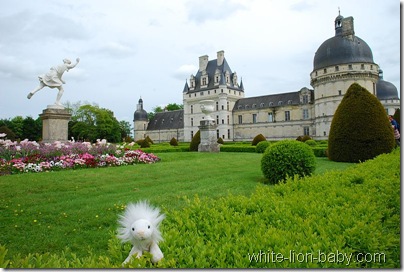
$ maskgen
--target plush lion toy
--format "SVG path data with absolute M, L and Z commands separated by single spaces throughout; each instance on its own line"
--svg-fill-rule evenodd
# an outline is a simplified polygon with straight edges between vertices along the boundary
M 120 225 L 117 236 L 121 241 L 123 243 L 130 242 L 133 246 L 128 256 L 123 263 L 123 265 L 129 262 L 132 256 L 137 252 L 137 257 L 140 258 L 145 250 L 152 254 L 151 262 L 155 263 L 161 260 L 164 256 L 158 245 L 159 242 L 163 240 L 158 226 L 165 217 L 165 214 L 160 214 L 160 209 L 150 206 L 147 201 L 141 201 L 135 204 L 133 203 L 128 204 L 124 213 L 120 217 L 118 221 Z

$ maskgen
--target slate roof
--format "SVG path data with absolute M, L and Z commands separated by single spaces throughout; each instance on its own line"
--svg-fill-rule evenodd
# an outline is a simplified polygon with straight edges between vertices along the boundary
M 234 74 L 231 69 L 224 57 L 222 65 L 218 66 L 217 63 L 217 59 L 212 60 L 208 61 L 207 68 L 206 66 L 206 71 L 208 75 L 208 86 L 201 89 L 201 80 L 202 72 L 198 70 L 197 74 L 195 76 L 195 86 L 193 90 L 190 90 L 187 83 L 184 88 L 183 92 L 190 93 L 198 92 L 202 90 L 208 90 L 217 88 L 219 87 L 214 85 L 215 73 L 217 69 L 220 71 L 220 80 L 219 85 L 226 85 L 225 78 L 225 74 L 227 70 L 230 75 L 230 82 L 227 86 L 227 88 L 240 91 L 244 91 L 242 85 L 242 81 L 239 87 L 233 84 L 233 78 Z
M 184 128 L 184 123 L 183 119 L 184 115 L 184 110 L 176 110 L 174 111 L 168 111 L 156 113 L 152 119 L 150 120 L 148 125 L 147 130 L 155 130 L 174 129 L 180 129 Z
M 316 70 L 330 66 L 343 64 L 356 63 L 374 63 L 373 59 L 373 55 L 371 50 L 369 46 L 365 41 L 358 37 L 354 35 L 347 35 L 354 33 L 352 28 L 352 33 L 344 34 L 342 28 L 336 28 L 336 32 L 334 37 L 330 38 L 322 43 L 316 52 L 314 57 L 313 66 L 313 70 Z M 338 16 L 335 20 L 346 20 L 342 16 Z
M 300 105 L 300 100 L 299 91 L 295 91 L 297 92 L 293 92 L 278 94 L 269 95 L 253 97 L 239 99 L 235 104 L 233 111 L 250 110 L 255 108 L 260 109 L 270 108 L 289 105 Z M 313 97 L 313 95 L 310 96 Z

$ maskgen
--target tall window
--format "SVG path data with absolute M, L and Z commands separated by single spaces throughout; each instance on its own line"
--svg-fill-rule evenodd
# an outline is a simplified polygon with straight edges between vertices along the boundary
M 303 135 L 310 135 L 309 132 L 310 134 L 309 129 L 309 127 L 305 127 L 303 128 L 304 130 Z
M 216 119 L 216 124 L 219 124 L 219 116 L 217 114 Z
M 193 118 L 191 118 L 191 126 L 193 126 Z
M 207 81 L 205 77 L 203 78 L 202 79 L 202 85 L 206 85 L 207 83 Z
M 290 111 L 285 111 L 285 121 L 290 121 Z
M 242 124 L 242 115 L 238 115 L 238 123 L 241 124 Z
M 302 101 L 303 99 L 302 103 L 303 101 L 303 104 L 307 104 L 309 102 L 308 95 L 303 95 L 302 99 L 303 97 Z
M 191 105 L 191 114 L 193 114 L 193 105 Z
M 252 116 L 253 118 L 253 122 L 254 124 L 257 123 L 257 114 L 253 114 Z
M 230 119 L 228 114 L 227 117 L 227 124 L 230 124 Z
M 273 114 L 274 113 L 270 112 L 268 114 L 268 122 L 273 122 Z
M 220 110 L 219 109 L 219 104 L 220 103 L 216 102 L 216 111 Z
M 309 119 L 309 113 L 308 109 L 303 109 L 303 119 Z
M 228 135 L 228 139 L 230 139 L 230 130 L 229 128 L 227 132 L 229 133 L 227 133 Z

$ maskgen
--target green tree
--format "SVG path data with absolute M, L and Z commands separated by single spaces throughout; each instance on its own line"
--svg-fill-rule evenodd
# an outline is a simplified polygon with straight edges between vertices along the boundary
M 23 125 L 24 118 L 21 116 L 17 116 L 11 119 L 11 123 L 9 128 L 14 132 L 16 139 L 24 140 L 23 139 L 23 129 L 24 123 Z
M 333 118 L 330 130 L 328 145 L 328 155 L 330 160 L 345 162 L 357 162 L 371 159 L 382 153 L 388 153 L 392 151 L 395 145 L 394 134 L 384 108 L 378 99 L 367 90 L 355 82 L 348 89 L 336 111 Z
M 119 122 L 121 137 L 123 139 L 131 135 L 132 129 L 131 124 L 127 121 L 119 121 Z
M 75 139 L 80 140 L 88 140 L 92 142 L 96 141 L 98 139 L 105 139 L 110 142 L 121 142 L 121 133 L 120 124 L 114 116 L 112 111 L 92 105 L 84 105 L 79 107 L 76 115 L 73 119 L 71 130 L 72 135 Z
M 32 141 L 38 141 L 41 139 L 42 135 L 42 121 L 39 116 L 35 121 L 32 117 L 29 116 L 24 119 L 23 120 L 23 131 L 21 140 L 22 139 L 28 139 Z
M 152 110 L 153 111 L 148 113 L 148 118 L 150 121 L 154 117 L 156 113 L 161 112 L 165 111 L 163 110 L 172 111 L 182 109 L 183 109 L 183 105 L 182 104 L 170 103 L 163 108 L 161 106 L 157 106 L 152 109 Z

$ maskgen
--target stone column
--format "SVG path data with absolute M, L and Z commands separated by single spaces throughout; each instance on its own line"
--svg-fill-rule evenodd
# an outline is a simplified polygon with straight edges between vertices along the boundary
M 216 130 L 217 126 L 213 120 L 203 120 L 201 121 L 200 122 L 200 126 L 198 126 L 198 127 L 200 131 L 200 135 L 201 141 L 198 147 L 198 152 L 220 152 L 220 148 L 218 142 L 217 144 Z
M 71 118 L 71 114 L 66 109 L 58 107 L 52 107 L 48 106 L 48 108 L 44 110 L 42 114 L 39 115 L 42 120 L 42 142 L 47 143 L 52 143 L 55 141 L 59 141 L 64 142 L 68 141 L 68 123 Z

